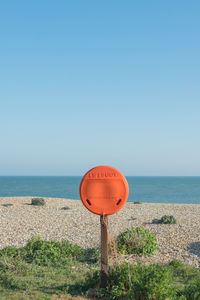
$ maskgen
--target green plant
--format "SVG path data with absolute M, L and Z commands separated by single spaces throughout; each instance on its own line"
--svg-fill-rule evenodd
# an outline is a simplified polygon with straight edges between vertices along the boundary
M 183 268 L 184 267 L 184 263 L 181 261 L 177 259 L 173 259 L 175 260 L 170 261 L 168 265 L 176 269 L 179 268 Z
M 3 287 L 15 290 L 26 290 L 28 286 L 28 283 L 21 278 L 17 278 L 10 272 L 2 272 L 1 270 L 0 274 L 0 278 L 1 286 L 3 286 Z
M 84 256 L 81 259 L 81 261 L 86 262 L 92 264 L 98 263 L 100 260 L 100 258 L 101 254 L 100 249 L 96 248 L 88 248 L 90 249 L 86 249 L 85 252 Z
M 136 281 L 132 286 L 131 290 L 129 294 L 132 296 L 133 294 L 136 299 L 171 299 L 175 296 L 177 291 L 173 283 L 173 278 L 169 268 L 168 268 L 164 266 L 155 264 L 149 265 L 147 266 L 138 264 L 137 268 L 136 266 L 136 271 L 138 275 L 138 277 Z
M 160 219 L 153 219 L 152 223 L 155 224 L 175 224 L 177 223 L 175 218 L 171 215 L 170 216 L 166 215 L 165 215 Z
M 166 215 L 161 218 L 161 223 L 166 224 L 176 224 L 176 220 L 172 215 L 168 216 Z
M 32 199 L 31 205 L 40 206 L 44 206 L 45 204 L 45 200 L 42 198 L 32 198 Z
M 32 299 L 70 299 L 86 299 L 87 297 L 99 299 L 105 299 L 150 300 L 199 300 L 200 280 L 200 269 L 192 266 L 183 264 L 181 261 L 175 260 L 166 265 L 134 265 L 126 263 L 119 265 L 110 266 L 108 276 L 108 286 L 106 289 L 98 288 L 100 281 L 100 275 L 99 266 L 92 264 L 99 259 L 99 249 L 89 249 L 85 250 L 76 245 L 73 245 L 67 241 L 60 242 L 48 241 L 43 241 L 41 237 L 36 236 L 23 248 L 7 247 L 0 250 L 0 299 L 5 300 L 9 299 L 16 300 L 21 299 L 25 300 Z M 73 298 L 73 295 L 80 296 Z
M 155 253 L 155 252 L 158 248 L 158 246 L 156 238 L 154 234 L 148 230 L 143 228 L 144 227 L 135 227 L 137 228 L 128 229 L 124 232 L 120 233 L 116 240 L 117 246 L 118 251 L 123 254 L 133 254 L 131 253 L 140 254 L 151 255 Z
M 55 241 L 44 241 L 41 236 L 35 236 L 29 241 L 27 243 L 25 247 L 17 248 L 11 246 L 0 249 L 0 299 L 4 300 L 11 299 L 16 300 L 21 299 L 25 300 L 32 299 L 57 299 L 56 294 L 68 294 L 64 299 L 72 299 L 72 298 L 68 293 L 68 287 L 70 284 L 75 286 L 81 280 L 83 281 L 87 272 L 92 274 L 97 267 L 94 263 L 98 262 L 100 253 L 99 249 L 88 249 L 86 250 L 77 245 L 72 244 L 68 241 L 57 242 Z
M 132 299 L 136 300 L 145 299 L 154 300 L 161 299 L 172 299 L 176 296 L 177 290 L 174 286 L 173 282 L 173 278 L 169 268 L 161 265 L 148 265 L 148 266 L 139 264 L 135 266 L 125 262 L 121 265 L 115 265 L 114 268 L 109 267 L 108 282 L 108 286 L 106 289 L 102 289 L 96 288 L 95 294 L 98 298 L 103 299 Z M 97 271 L 92 274 L 92 277 L 89 273 L 84 283 L 82 283 L 82 291 L 88 290 L 89 293 L 95 289 L 100 279 L 100 273 L 101 272 Z M 74 288 L 75 291 L 75 285 Z
M 18 256 L 19 252 L 19 249 L 11 246 L 8 246 L 0 250 L 0 257 L 6 256 L 10 258 L 10 257 L 14 257 Z
M 199 293 L 200 291 L 200 285 L 198 286 L 197 282 L 200 282 L 200 269 L 194 267 L 190 265 L 185 264 L 179 260 L 172 260 L 168 265 L 168 266 L 170 270 L 173 275 L 174 281 L 175 281 L 177 285 L 178 283 L 179 291 L 178 295 L 180 296 L 184 299 L 196 299 L 194 298 L 186 297 L 192 290 L 197 291 L 199 287 Z
M 190 300 L 199 300 L 200 298 L 200 281 L 196 279 L 194 279 L 189 285 L 185 286 L 181 294 L 181 295 L 185 296 L 185 299 Z
M 31 263 L 33 262 L 39 265 L 47 266 L 52 265 L 58 265 L 62 264 L 67 263 L 69 259 L 67 258 L 75 258 L 84 256 L 85 252 L 84 251 L 80 246 L 72 244 L 68 241 L 66 240 L 61 242 L 55 241 L 47 241 L 43 240 L 41 236 L 37 235 L 39 236 L 35 236 L 29 241 L 28 241 L 26 246 L 25 247 L 21 249 L 21 254 L 27 262 Z

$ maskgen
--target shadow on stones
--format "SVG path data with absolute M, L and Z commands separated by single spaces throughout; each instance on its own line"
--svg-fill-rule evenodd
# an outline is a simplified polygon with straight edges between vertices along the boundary
M 195 254 L 196 255 L 200 258 L 200 242 L 196 242 L 194 243 L 190 243 L 188 246 L 188 250 L 191 254 Z
M 133 221 L 137 219 L 138 218 L 131 216 L 133 217 L 131 217 L 127 220 L 132 221 Z
M 153 219 L 152 222 L 148 223 L 149 224 L 161 224 L 161 220 L 159 219 Z
M 2 204 L 3 207 L 9 207 L 14 205 L 10 203 L 9 203 L 5 204 Z

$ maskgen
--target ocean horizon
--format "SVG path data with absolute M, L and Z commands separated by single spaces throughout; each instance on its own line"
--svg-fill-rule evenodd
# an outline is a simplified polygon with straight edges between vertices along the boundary
M 137 202 L 160 203 L 171 203 L 200 204 L 200 176 L 126 176 L 129 186 L 129 195 L 128 202 Z M 78 200 L 80 199 L 79 194 L 79 185 L 83 176 L 0 176 L 0 197 L 9 197 L 32 196 L 58 198 L 64 198 Z

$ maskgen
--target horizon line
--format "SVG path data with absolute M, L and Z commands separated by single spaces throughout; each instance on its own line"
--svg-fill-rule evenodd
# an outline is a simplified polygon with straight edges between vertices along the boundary
M 81 175 L 0 175 L 0 177 L 83 177 L 85 174 Z M 129 177 L 200 177 L 200 175 L 127 175 L 123 174 L 124 176 Z

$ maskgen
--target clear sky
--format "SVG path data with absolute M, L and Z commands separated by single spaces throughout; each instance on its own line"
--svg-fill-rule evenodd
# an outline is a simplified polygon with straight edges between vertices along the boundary
M 102 165 L 110 165 L 116 167 L 126 175 L 200 175 L 200 1 L 172 0 L 166 1 L 154 0 L 150 1 L 86 0 L 63 1 L 39 0 L 30 1 L 24 0 L 0 1 L 0 175 L 82 175 L 93 166 Z

